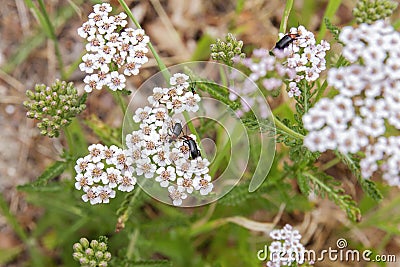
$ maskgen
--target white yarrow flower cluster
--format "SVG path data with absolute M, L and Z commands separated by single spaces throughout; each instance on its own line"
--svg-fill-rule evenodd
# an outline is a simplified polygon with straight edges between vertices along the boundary
M 295 71 L 284 66 L 282 57 L 270 55 L 268 50 L 264 49 L 255 49 L 253 52 L 251 57 L 245 58 L 235 57 L 233 62 L 239 63 L 246 67 L 250 71 L 249 80 L 244 81 L 243 85 L 230 85 L 229 90 L 229 99 L 232 101 L 237 101 L 240 96 L 241 108 L 235 112 L 240 118 L 251 109 L 255 105 L 260 108 L 260 113 L 262 118 L 267 118 L 270 114 L 264 98 L 259 97 L 259 90 L 256 84 L 265 88 L 266 90 L 271 91 L 279 89 L 283 84 L 283 80 L 286 79 L 293 80 L 296 74 Z M 235 79 L 232 74 L 230 79 Z
M 292 266 L 293 263 L 302 264 L 304 263 L 304 257 L 305 247 L 300 242 L 301 236 L 298 230 L 294 230 L 292 226 L 287 224 L 281 229 L 276 229 L 271 231 L 270 236 L 274 241 L 270 244 L 268 248 L 269 256 L 269 260 L 265 266 L 271 267 Z
M 88 15 L 88 19 L 78 30 L 79 35 L 87 40 L 86 48 L 87 54 L 83 55 L 82 62 L 78 67 L 88 75 L 84 78 L 85 87 L 84 88 L 86 92 L 90 92 L 95 89 L 100 90 L 103 86 L 107 86 L 113 91 L 125 89 L 126 76 L 137 75 L 142 65 L 148 61 L 146 54 L 148 51 L 147 45 L 149 41 L 149 37 L 145 35 L 144 30 L 140 29 L 125 28 L 127 24 L 126 14 L 122 12 L 117 15 L 111 16 L 108 14 L 112 11 L 112 7 L 107 3 L 93 5 L 94 12 Z
M 332 99 L 325 98 L 321 100 L 303 116 L 304 127 L 309 131 L 303 142 L 310 150 L 323 152 L 329 149 L 336 149 L 343 153 L 352 153 L 363 152 L 364 156 L 360 163 L 363 178 L 369 178 L 379 169 L 383 174 L 383 178 L 393 185 L 400 186 L 399 166 L 400 158 L 400 137 L 396 136 L 388 137 L 387 128 L 400 130 L 400 33 L 395 31 L 392 26 L 382 21 L 378 21 L 371 25 L 361 24 L 358 28 L 344 27 L 339 38 L 345 45 L 343 49 L 343 56 L 352 64 L 348 66 L 329 70 L 328 75 L 328 84 L 338 89 L 340 93 Z
M 208 172 L 209 161 L 203 157 L 192 158 L 189 146 L 186 140 L 191 139 L 196 140 L 195 135 L 184 136 L 181 133 L 177 136 L 173 134 L 174 126 L 182 121 L 170 117 L 174 114 L 178 114 L 184 111 L 196 112 L 199 108 L 197 103 L 200 101 L 200 96 L 190 90 L 189 77 L 184 74 L 178 73 L 171 77 L 170 82 L 171 87 L 167 88 L 155 87 L 152 94 L 148 99 L 150 105 L 136 110 L 132 120 L 139 124 L 139 130 L 136 130 L 126 136 L 126 143 L 128 153 L 133 160 L 133 165 L 137 175 L 147 178 L 152 178 L 159 183 L 161 187 L 168 189 L 173 205 L 180 206 L 183 200 L 187 198 L 187 194 L 191 194 L 195 191 L 199 191 L 200 195 L 207 195 L 212 191 L 213 187 L 210 176 Z
M 296 72 L 296 75 L 289 84 L 289 91 L 288 93 L 289 97 L 298 96 L 302 93 L 301 92 L 297 85 L 300 81 L 305 80 L 308 82 L 316 81 L 319 77 L 321 72 L 326 69 L 326 59 L 325 61 L 326 51 L 330 50 L 330 45 L 327 41 L 323 40 L 317 45 L 313 32 L 307 30 L 304 26 L 300 25 L 298 28 L 293 27 L 290 29 L 289 34 L 297 36 L 291 44 L 285 49 L 284 54 L 288 54 L 286 67 Z M 274 53 L 279 54 L 281 53 L 275 48 Z M 279 37 L 281 38 L 285 35 L 281 33 Z
M 109 147 L 99 144 L 94 144 L 88 147 L 89 153 L 87 156 L 78 159 L 75 166 L 75 170 L 77 174 L 75 178 L 75 187 L 77 190 L 81 190 L 85 193 L 82 197 L 82 200 L 91 204 L 109 203 L 110 199 L 115 197 L 117 190 L 125 192 L 129 192 L 133 190 L 136 183 L 136 179 L 132 165 L 132 158 L 128 156 L 127 152 L 113 145 Z

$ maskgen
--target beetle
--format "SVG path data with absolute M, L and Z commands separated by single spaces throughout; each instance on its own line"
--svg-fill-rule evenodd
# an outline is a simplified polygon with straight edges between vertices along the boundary
M 171 139 L 170 137 L 169 142 L 170 143 L 174 141 L 178 138 L 182 131 L 182 127 L 181 123 L 175 123 L 172 129 Z
M 281 50 L 282 50 L 286 48 L 295 40 L 300 36 L 298 33 L 290 33 L 285 35 L 276 43 L 275 48 Z
M 190 152 L 191 157 L 192 159 L 196 159 L 196 158 L 201 156 L 201 153 L 197 146 L 197 145 L 194 139 L 187 135 L 183 136 L 183 137 L 185 140 L 183 142 L 188 145 Z

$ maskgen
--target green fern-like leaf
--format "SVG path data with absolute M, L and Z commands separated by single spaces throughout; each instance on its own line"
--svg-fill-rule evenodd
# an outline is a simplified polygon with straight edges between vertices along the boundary
M 327 18 L 325 18 L 324 21 L 327 28 L 331 33 L 336 41 L 340 43 L 341 43 L 339 39 L 340 31 L 340 30 L 337 26 L 333 25 L 329 19 Z
M 309 179 L 305 176 L 301 174 L 298 174 L 297 176 L 297 180 L 300 190 L 304 195 L 308 196 L 311 190 L 309 183 Z
M 336 180 L 332 177 L 324 173 L 319 172 L 314 174 L 308 173 L 303 174 L 308 177 L 310 181 L 314 186 L 314 192 L 323 198 L 327 197 L 329 199 L 335 202 L 341 209 L 345 211 L 350 219 L 354 221 L 360 221 L 361 216 L 361 212 L 356 203 L 350 196 L 345 194 L 340 182 Z
M 381 201 L 383 198 L 382 194 L 376 186 L 375 183 L 369 180 L 364 179 L 361 174 L 358 159 L 354 158 L 349 155 L 340 153 L 339 152 L 335 152 L 336 155 L 346 164 L 353 174 L 357 179 L 361 186 L 364 192 L 370 197 L 376 201 Z
M 56 191 L 60 189 L 61 187 L 59 186 L 55 186 L 57 187 L 51 189 L 50 187 L 46 189 L 48 182 L 52 179 L 57 177 L 63 173 L 67 168 L 68 166 L 68 162 L 64 161 L 57 161 L 53 163 L 53 164 L 46 168 L 44 172 L 34 181 L 30 183 L 24 185 L 18 186 L 18 190 L 27 191 L 38 191 L 42 190 L 47 191 Z

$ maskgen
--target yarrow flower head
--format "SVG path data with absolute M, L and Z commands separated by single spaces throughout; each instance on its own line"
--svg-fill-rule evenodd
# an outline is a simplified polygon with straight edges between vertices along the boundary
M 137 75 L 142 65 L 149 61 L 146 55 L 148 52 L 147 44 L 149 43 L 149 38 L 142 29 L 125 28 L 127 24 L 126 17 L 128 16 L 122 12 L 117 15 L 111 16 L 112 7 L 107 3 L 93 5 L 94 12 L 89 14 L 89 18 L 78 30 L 78 34 L 88 41 L 86 48 L 87 53 L 82 58 L 82 62 L 78 67 L 88 75 L 84 78 L 85 87 L 84 88 L 86 92 L 90 92 L 95 89 L 100 90 L 104 86 L 108 86 L 113 91 L 125 89 L 126 76 Z
M 133 190 L 136 183 L 136 179 L 132 165 L 133 160 L 128 154 L 127 152 L 113 145 L 109 147 L 99 144 L 94 144 L 88 147 L 89 153 L 87 156 L 78 159 L 75 166 L 75 170 L 77 174 L 75 178 L 75 189 L 83 191 L 82 200 L 93 205 L 103 203 L 109 203 L 110 199 L 115 198 L 116 190 L 125 192 L 129 192 Z
M 290 36 L 295 36 L 290 44 L 286 47 L 282 49 L 275 48 L 274 50 L 270 51 L 266 49 L 255 49 L 250 57 L 244 58 L 234 57 L 232 61 L 245 67 L 245 72 L 248 74 L 250 81 L 256 83 L 259 87 L 267 90 L 273 95 L 279 94 L 279 90 L 285 81 L 288 89 L 288 97 L 298 97 L 302 94 L 298 84 L 303 80 L 309 83 L 317 80 L 321 72 L 326 69 L 326 53 L 330 48 L 329 43 L 323 40 L 320 44 L 317 44 L 312 32 L 306 30 L 304 26 L 290 29 Z M 240 97 L 241 106 L 237 113 L 240 118 L 257 103 L 264 118 L 270 115 L 265 104 L 265 100 L 257 96 L 258 87 L 244 83 L 244 86 L 230 86 L 229 91 L 229 96 L 230 100 L 235 101 Z M 281 33 L 280 38 L 285 37 Z
M 234 62 L 234 58 L 237 57 L 242 58 L 246 57 L 244 53 L 242 53 L 243 41 L 239 40 L 239 42 L 235 37 L 235 36 L 230 33 L 228 33 L 224 41 L 217 39 L 215 44 L 210 45 L 211 53 L 211 57 L 213 60 L 217 60 L 221 61 L 230 66 L 232 66 Z
M 213 186 L 208 171 L 209 161 L 201 156 L 197 151 L 191 151 L 190 142 L 197 145 L 195 135 L 183 135 L 182 130 L 183 126 L 181 120 L 171 117 L 184 111 L 195 112 L 199 109 L 198 104 L 200 97 L 196 92 L 191 90 L 189 76 L 181 73 L 175 73 L 170 80 L 170 87 L 166 88 L 156 87 L 153 89 L 153 93 L 148 99 L 150 105 L 137 109 L 133 118 L 134 122 L 139 123 L 139 129 L 134 131 L 126 136 L 127 155 L 132 159 L 132 166 L 137 176 L 141 176 L 147 179 L 154 179 L 160 186 L 168 191 L 173 205 L 180 206 L 187 195 L 198 191 L 200 195 L 208 195 L 212 190 Z
M 398 5 L 395 1 L 389 0 L 358 0 L 356 6 L 353 10 L 353 14 L 358 24 L 364 23 L 371 24 L 378 20 L 381 20 L 390 17 L 395 9 L 396 9 Z
M 323 152 L 329 149 L 336 149 L 343 153 L 356 153 L 360 152 L 364 155 L 360 163 L 361 171 L 364 178 L 370 178 L 375 171 L 379 170 L 383 173 L 383 177 L 392 185 L 400 186 L 400 176 L 398 166 L 396 162 L 400 157 L 399 136 L 390 136 L 388 129 L 400 129 L 400 98 L 398 93 L 400 89 L 400 33 L 395 31 L 392 26 L 382 21 L 378 21 L 373 24 L 361 24 L 358 28 L 344 27 L 341 32 L 339 39 L 345 44 L 342 54 L 352 65 L 335 69 L 331 69 L 328 73 L 328 84 L 338 89 L 339 93 L 333 99 L 323 98 L 303 116 L 304 127 L 309 131 L 304 140 L 304 145 L 313 151 Z
M 268 248 L 269 254 L 269 260 L 266 266 L 270 267 L 291 266 L 295 263 L 300 264 L 304 264 L 304 257 L 305 247 L 300 243 L 301 236 L 298 230 L 293 229 L 291 225 L 287 224 L 281 229 L 275 229 L 270 232 L 270 237 L 274 240 Z
M 291 81 L 298 83 L 303 80 L 310 82 L 316 81 L 319 77 L 321 72 L 326 69 L 326 52 L 330 49 L 330 45 L 327 41 L 323 40 L 318 44 L 317 44 L 313 33 L 307 30 L 304 26 L 300 25 L 298 28 L 292 27 L 289 32 L 292 36 L 296 36 L 291 44 L 284 49 L 284 53 L 288 53 L 286 67 L 295 71 L 296 75 Z M 295 87 L 291 87 L 289 92 L 296 91 Z M 275 53 L 279 53 L 276 48 L 274 48 Z M 280 34 L 280 39 L 285 35 Z
M 85 101 L 85 96 L 79 96 L 75 87 L 74 87 L 72 82 L 68 83 L 64 81 L 56 80 L 50 87 L 43 84 L 36 85 L 34 91 L 28 90 L 27 89 L 26 94 L 29 99 L 28 101 L 24 101 L 24 105 L 28 110 L 27 117 L 38 120 L 37 126 L 40 130 L 41 135 L 46 135 L 50 137 L 58 137 L 61 128 L 69 125 L 72 119 L 86 108 Z
M 107 251 L 107 237 L 102 236 L 97 240 L 93 240 L 89 243 L 88 239 L 82 237 L 79 242 L 73 245 L 73 256 L 74 260 L 78 261 L 81 267 L 88 266 L 95 266 L 104 267 L 108 266 L 108 263 L 111 259 L 111 253 Z

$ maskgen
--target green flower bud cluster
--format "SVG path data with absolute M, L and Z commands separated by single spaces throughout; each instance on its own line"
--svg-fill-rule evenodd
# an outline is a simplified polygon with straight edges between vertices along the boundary
M 29 99 L 22 104 L 28 109 L 27 116 L 28 118 L 32 118 L 38 120 L 37 127 L 39 128 L 42 135 L 46 135 L 50 137 L 58 137 L 61 128 L 70 124 L 72 118 L 84 110 L 86 106 L 84 103 L 86 99 L 86 94 L 79 98 L 77 91 L 72 82 L 68 83 L 64 81 L 56 80 L 50 87 L 43 84 L 37 84 L 34 91 L 27 90 L 26 94 Z
M 391 16 L 393 12 L 397 7 L 398 4 L 396 2 L 389 0 L 359 0 L 356 6 L 353 10 L 353 14 L 358 24 L 364 23 L 371 24 L 375 21 L 386 18 Z
M 217 39 L 215 44 L 211 44 L 210 49 L 211 47 L 211 59 L 221 61 L 230 66 L 232 66 L 234 62 L 233 63 L 233 58 L 237 56 L 241 57 L 242 58 L 246 57 L 244 53 L 242 53 L 243 41 L 237 41 L 235 37 L 230 33 L 228 33 L 224 41 Z
M 84 238 L 80 239 L 79 243 L 75 243 L 73 246 L 73 258 L 80 263 L 81 267 L 103 267 L 108 266 L 108 262 L 110 261 L 111 257 L 111 253 L 107 251 L 107 237 L 102 236 L 97 240 L 93 240 L 89 243 L 88 239 Z

